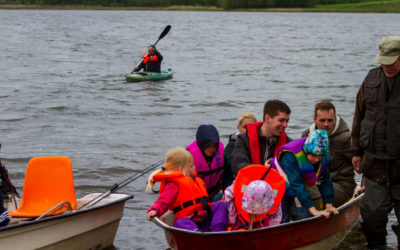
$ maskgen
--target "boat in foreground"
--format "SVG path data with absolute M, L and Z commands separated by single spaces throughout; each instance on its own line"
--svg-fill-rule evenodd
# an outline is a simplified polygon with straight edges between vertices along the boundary
M 11 219 L 8 225 L 0 228 L 0 245 L 2 250 L 9 249 L 27 250 L 32 249 L 58 249 L 63 250 L 76 249 L 102 249 L 112 246 L 123 213 L 125 201 L 133 197 L 133 195 L 119 194 L 109 191 L 103 194 L 95 193 L 89 194 L 80 199 L 76 199 L 71 160 L 65 156 L 46 156 L 33 158 L 29 161 L 26 171 L 22 198 L 9 199 L 5 204 Z M 116 183 L 111 190 L 117 190 L 118 186 Z
M 158 81 L 170 79 L 173 77 L 173 70 L 170 68 L 166 70 L 168 71 L 161 71 L 161 73 L 151 72 L 133 72 L 135 73 L 125 75 L 126 81 L 128 82 L 132 82 L 151 81 Z
M 157 225 L 164 229 L 166 239 L 170 247 L 174 249 L 230 249 L 277 249 L 281 250 L 288 249 L 331 249 L 339 244 L 350 230 L 358 221 L 360 213 L 359 203 L 363 195 L 362 194 L 339 207 L 339 215 L 332 215 L 326 220 L 323 216 L 309 218 L 266 228 L 244 231 L 214 232 L 207 232 L 203 233 L 190 231 L 178 228 L 172 227 L 173 215 L 169 212 L 164 215 L 160 218 L 155 217 L 152 221 Z
M 29 218 L 11 218 L 11 222 L 8 226 L 0 228 L 0 245 L 2 250 L 15 249 L 21 250 L 28 249 L 83 249 L 103 249 L 113 245 L 114 239 L 119 226 L 119 222 L 123 215 L 124 205 L 126 200 L 133 198 L 133 195 L 119 194 L 112 194 L 100 201 L 92 207 L 80 209 L 80 207 L 98 197 L 101 193 L 91 193 L 77 200 L 77 210 L 64 212 L 63 214 L 46 217 L 36 220 Z M 11 210 L 12 203 L 8 209 Z

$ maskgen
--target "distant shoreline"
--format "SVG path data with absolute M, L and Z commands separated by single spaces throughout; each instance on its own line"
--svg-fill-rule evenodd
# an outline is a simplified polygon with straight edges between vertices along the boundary
M 86 5 L 33 5 L 11 4 L 0 4 L 0 9 L 9 9 L 46 10 L 121 10 L 144 11 L 218 11 L 241 12 L 317 12 L 360 13 L 400 13 L 400 0 L 390 0 L 386 2 L 367 2 L 347 4 L 319 5 L 313 8 L 279 8 L 257 9 L 230 9 L 228 10 L 211 6 L 181 6 L 159 7 L 110 7 Z
M 145 10 L 149 11 L 154 10 L 164 10 L 168 11 L 171 10 L 176 11 L 174 10 L 191 11 L 227 11 L 223 9 L 215 7 L 190 6 L 181 6 L 159 7 L 108 7 L 104 6 L 86 5 L 38 5 L 6 4 L 0 4 L 0 9 L 22 9 L 53 10 Z

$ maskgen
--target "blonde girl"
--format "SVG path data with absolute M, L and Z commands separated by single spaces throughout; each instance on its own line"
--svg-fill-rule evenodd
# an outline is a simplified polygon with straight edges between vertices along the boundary
M 256 123 L 257 121 L 256 115 L 253 113 L 249 112 L 245 112 L 241 114 L 238 119 L 237 128 L 238 133 L 241 133 L 246 132 L 246 125 L 252 123 Z
M 153 172 L 149 178 L 148 185 L 148 189 L 152 189 L 155 182 L 160 182 L 160 196 L 148 210 L 146 216 L 148 220 L 155 216 L 161 217 L 167 210 L 172 210 L 175 216 L 174 226 L 194 231 L 222 231 L 226 230 L 228 222 L 227 203 L 219 201 L 214 204 L 208 203 L 208 197 L 204 182 L 201 178 L 197 177 L 193 163 L 193 157 L 188 151 L 182 148 L 173 148 L 167 154 L 164 168 Z
M 146 191 L 148 191 L 152 190 L 155 184 L 154 179 L 153 181 L 153 176 L 160 172 L 164 170 L 177 170 L 181 171 L 184 175 L 189 177 L 193 176 L 194 172 L 193 158 L 191 154 L 186 150 L 183 148 L 178 147 L 172 149 L 167 153 L 165 161 L 164 167 L 160 169 L 158 169 L 152 172 L 149 177 L 147 183 Z

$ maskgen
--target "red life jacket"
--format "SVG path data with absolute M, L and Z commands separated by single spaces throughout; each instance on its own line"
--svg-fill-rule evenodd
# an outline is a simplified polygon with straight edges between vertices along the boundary
M 261 162 L 260 144 L 259 139 L 258 128 L 264 123 L 262 122 L 256 122 L 258 123 L 247 124 L 247 135 L 249 139 L 250 152 L 251 160 L 253 164 L 265 164 Z M 280 136 L 279 135 L 278 141 L 275 147 L 274 154 L 275 157 L 282 146 L 286 144 L 286 141 L 287 137 L 285 132 L 284 130 Z
M 174 212 L 176 218 L 185 216 L 190 215 L 199 210 L 206 209 L 202 204 L 208 200 L 208 195 L 205 186 L 204 182 L 201 178 L 197 177 L 189 177 L 185 176 L 182 172 L 177 170 L 171 171 L 166 170 L 158 173 L 152 177 L 155 182 L 161 182 L 160 189 L 161 193 L 166 183 L 170 181 L 176 183 L 178 186 L 178 194 L 173 204 L 167 208 Z
M 143 61 L 144 64 L 148 62 L 148 61 L 152 61 L 159 62 L 159 60 L 157 56 L 157 55 L 150 56 L 149 57 L 148 52 L 146 52 L 142 55 Z
M 260 215 L 256 215 L 256 216 L 253 222 L 260 222 L 264 220 L 269 216 L 275 213 L 278 206 L 280 204 L 284 194 L 286 185 L 284 178 L 280 175 L 278 171 L 269 166 L 261 165 L 249 165 L 244 168 L 240 169 L 237 175 L 234 183 L 233 192 L 235 205 L 237 209 L 239 219 L 246 227 L 250 221 L 250 214 L 242 208 L 242 199 L 247 186 L 251 182 L 255 180 L 263 180 L 267 182 L 272 188 L 275 194 L 274 203 L 273 207 L 265 213 Z

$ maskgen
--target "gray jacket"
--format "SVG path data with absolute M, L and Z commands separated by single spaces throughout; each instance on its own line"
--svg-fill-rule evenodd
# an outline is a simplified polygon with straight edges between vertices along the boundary
M 337 115 L 336 120 L 335 128 L 329 136 L 330 143 L 330 147 L 331 163 L 329 167 L 329 171 L 333 182 L 342 182 L 347 190 L 354 190 L 356 185 L 354 177 L 355 175 L 354 170 L 352 164 L 352 155 L 350 150 L 351 142 L 350 131 L 345 121 Z M 316 129 L 315 123 L 313 123 L 310 128 L 306 130 L 302 133 L 302 137 L 308 136 L 308 134 Z

